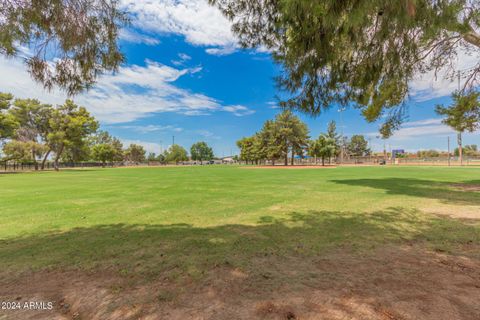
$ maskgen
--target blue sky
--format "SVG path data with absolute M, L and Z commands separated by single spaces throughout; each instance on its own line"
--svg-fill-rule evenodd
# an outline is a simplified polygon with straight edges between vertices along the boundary
M 281 69 L 272 62 L 269 54 L 263 50 L 240 50 L 230 30 L 230 24 L 216 9 L 209 6 L 205 0 L 122 0 L 121 5 L 132 15 L 132 27 L 122 30 L 120 45 L 128 60 L 117 74 L 102 75 L 94 89 L 73 98 L 88 109 L 101 121 L 101 127 L 123 140 L 125 144 L 136 143 L 144 145 L 148 151 L 158 152 L 168 147 L 175 135 L 175 142 L 189 148 L 192 143 L 202 140 L 212 145 L 217 156 L 229 155 L 238 152 L 235 143 L 240 137 L 250 135 L 260 129 L 264 121 L 274 117 L 279 111 L 275 103 L 276 88 L 273 78 Z M 408 102 L 409 110 L 409 120 L 387 143 L 392 148 L 402 148 L 412 151 L 429 148 L 445 150 L 448 135 L 455 142 L 455 134 L 445 126 L 433 111 L 436 103 L 450 103 L 449 93 L 456 88 L 457 84 L 439 77 L 436 81 L 432 74 L 427 74 L 411 82 L 411 96 Z M 67 97 L 60 91 L 46 92 L 39 86 L 32 82 L 20 60 L 6 60 L 0 57 L 0 91 L 10 92 L 19 97 L 35 97 L 48 103 L 60 103 Z M 330 111 L 314 118 L 298 114 L 309 125 L 313 137 L 325 130 L 328 121 L 335 120 L 346 135 L 363 134 L 368 136 L 374 149 L 381 150 L 384 145 L 376 137 L 379 124 L 367 124 L 355 109 L 348 109 L 343 114 L 343 128 L 340 123 L 340 114 L 333 106 Z M 478 61 L 478 56 L 460 55 L 457 65 L 463 69 Z M 479 134 L 467 134 L 464 142 L 480 144 Z

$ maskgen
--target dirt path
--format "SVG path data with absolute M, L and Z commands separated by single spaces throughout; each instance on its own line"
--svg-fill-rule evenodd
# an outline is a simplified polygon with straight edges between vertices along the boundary
M 419 245 L 396 247 L 386 247 L 367 254 L 338 253 L 300 259 L 296 257 L 261 257 L 251 262 L 252 266 L 250 273 L 225 265 L 219 266 L 205 274 L 201 279 L 172 279 L 162 274 L 152 281 L 145 282 L 139 277 L 122 277 L 106 271 L 92 273 L 68 271 L 37 272 L 15 279 L 2 277 L 0 283 L 0 301 L 53 301 L 53 310 L 39 311 L 0 311 L 0 319 L 330 319 L 379 319 L 392 320 L 415 319 L 449 320 L 456 319 L 480 319 L 480 271 L 479 246 L 473 244 L 464 251 L 473 253 L 470 258 L 466 256 L 452 256 L 428 251 Z

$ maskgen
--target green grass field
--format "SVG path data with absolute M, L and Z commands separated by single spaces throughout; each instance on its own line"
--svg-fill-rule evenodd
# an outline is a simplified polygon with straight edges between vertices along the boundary
M 269 267 L 259 271 L 264 263 L 288 263 L 340 252 L 361 256 L 379 248 L 414 243 L 433 251 L 453 255 L 468 253 L 472 259 L 480 258 L 477 246 L 480 242 L 480 168 L 392 167 L 352 167 L 290 170 L 213 166 L 207 167 L 136 168 L 78 170 L 0 175 L 0 276 L 5 279 L 28 273 L 61 270 L 97 271 L 104 270 L 132 278 L 135 285 L 166 274 L 171 281 L 201 281 L 205 274 L 220 265 L 239 269 L 249 275 L 268 272 L 266 277 L 287 279 L 292 284 L 303 279 L 305 274 L 285 277 L 284 270 Z M 473 244 L 475 251 L 466 247 Z
M 59 267 L 116 267 L 128 271 L 158 272 L 172 264 L 179 265 L 190 272 L 200 272 L 207 264 L 225 260 L 241 265 L 248 263 L 248 257 L 264 251 L 293 252 L 301 242 L 302 254 L 313 254 L 340 246 L 362 249 L 390 242 L 416 239 L 442 250 L 453 250 L 454 246 L 473 240 L 479 242 L 480 230 L 478 225 L 447 217 L 439 217 L 423 211 L 435 212 L 435 208 L 449 208 L 453 212 L 479 209 L 480 192 L 459 190 L 454 184 L 480 184 L 480 169 L 411 167 L 391 168 L 378 167 L 289 170 L 248 169 L 237 167 L 187 167 L 182 168 L 141 168 L 90 170 L 66 170 L 59 173 L 51 172 L 1 175 L 0 268 L 19 271 L 32 268 Z

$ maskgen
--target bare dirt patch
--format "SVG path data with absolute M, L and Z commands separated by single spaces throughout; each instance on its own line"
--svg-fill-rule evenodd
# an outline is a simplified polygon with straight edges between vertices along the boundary
M 469 192 L 480 192 L 480 184 L 452 184 L 451 186 L 457 190 Z
M 471 221 L 474 222 L 480 220 L 480 206 L 467 206 L 447 205 L 444 204 L 440 205 L 430 205 L 421 209 L 426 213 L 430 213 L 439 216 L 447 216 L 452 218 L 459 219 L 465 222 Z
M 0 311 L 0 318 L 7 319 L 327 319 L 383 319 L 393 320 L 416 319 L 448 320 L 457 319 L 480 319 L 480 256 L 455 256 L 431 252 L 419 245 L 380 248 L 368 254 L 341 252 L 312 257 L 259 256 L 252 262 L 248 272 L 225 264 L 208 271 L 199 280 L 185 277 L 173 279 L 166 275 L 146 280 L 139 276 L 120 276 L 108 271 L 87 273 L 83 271 L 51 272 L 42 271 L 6 279 L 3 274 L 0 283 L 0 301 L 54 301 L 54 309 L 50 311 Z M 474 244 L 476 252 L 480 252 L 480 245 Z

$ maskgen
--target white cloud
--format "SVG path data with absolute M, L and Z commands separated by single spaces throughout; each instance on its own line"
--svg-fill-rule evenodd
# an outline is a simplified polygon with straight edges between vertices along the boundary
M 416 121 L 406 122 L 404 125 L 404 126 L 409 127 L 419 126 L 432 125 L 437 125 L 442 123 L 442 119 L 438 118 L 429 118 L 431 119 L 427 119 Z
M 410 140 L 429 137 L 434 137 L 454 135 L 456 132 L 449 127 L 443 124 L 441 119 L 436 118 L 427 119 L 418 121 L 408 122 L 405 123 L 402 128 L 394 132 L 393 136 L 388 140 L 392 141 L 397 141 Z M 370 132 L 366 136 L 375 137 L 380 134 L 377 132 Z
M 244 106 L 236 105 L 232 105 L 234 106 L 227 106 L 223 107 L 223 110 L 228 112 L 232 112 L 234 115 L 239 116 L 243 116 L 252 114 L 256 111 L 251 110 Z
M 184 61 L 191 60 L 191 57 L 188 55 L 184 53 L 179 53 L 178 55 L 180 58 L 181 59 Z
M 236 48 L 233 46 L 225 46 L 227 47 L 217 48 L 209 48 L 205 50 L 208 54 L 219 56 L 222 56 L 231 54 L 236 51 Z
M 163 126 L 159 125 L 149 125 L 141 126 L 137 125 L 134 125 L 130 126 L 115 126 L 115 128 L 119 128 L 123 129 L 132 130 L 143 134 L 148 133 L 162 131 L 168 131 L 179 132 L 183 131 L 183 128 L 177 127 L 170 125 Z
M 237 116 L 250 114 L 254 112 L 243 106 L 223 106 L 220 101 L 208 96 L 180 88 L 174 85 L 175 81 L 185 75 L 199 72 L 200 68 L 184 69 L 178 69 L 150 61 L 146 61 L 146 66 L 140 66 L 134 65 L 120 68 L 116 74 L 109 74 L 100 77 L 97 84 L 90 90 L 75 97 L 76 102 L 86 107 L 103 123 L 118 123 L 127 122 L 146 117 L 154 113 L 167 112 L 175 112 L 190 115 L 209 114 L 216 111 L 230 112 Z M 59 104 L 64 102 L 66 95 L 58 91 L 47 92 L 39 85 L 32 81 L 23 64 L 18 60 L 0 58 L 0 87 L 2 91 L 10 92 L 19 97 L 33 97 L 47 103 Z
M 195 131 L 195 133 L 202 136 L 207 138 L 210 137 L 214 136 L 214 133 L 211 132 L 207 130 L 199 130 Z
M 135 27 L 150 33 L 159 34 L 175 34 L 184 36 L 186 41 L 192 45 L 205 46 L 213 46 L 218 48 L 219 52 L 225 48 L 235 48 L 237 42 L 231 30 L 231 23 L 222 14 L 218 9 L 208 4 L 206 0 L 122 0 L 121 7 L 133 15 L 132 22 Z
M 458 89 L 458 78 L 452 79 L 448 77 L 447 66 L 435 75 L 435 71 L 431 71 L 422 75 L 417 76 L 410 84 L 410 93 L 415 100 L 420 101 L 425 101 L 436 98 L 451 95 L 452 92 Z M 467 53 L 466 51 L 461 51 L 458 56 L 458 60 L 452 64 L 453 70 L 459 70 L 463 71 L 471 69 L 480 62 L 480 54 Z M 462 76 L 460 82 L 460 86 L 463 87 L 465 80 Z
M 184 53 L 179 53 L 178 55 L 179 59 L 178 60 L 174 60 L 170 61 L 176 66 L 182 66 L 192 58 L 188 55 Z M 200 69 L 201 71 L 201 68 Z
M 120 39 L 128 42 L 135 43 L 143 43 L 149 45 L 158 45 L 160 42 L 160 40 L 150 36 L 138 33 L 134 31 L 127 29 L 122 29 L 120 32 Z
M 280 107 L 277 102 L 273 101 L 269 101 L 268 103 L 267 101 L 267 106 L 268 104 L 269 108 L 274 109 L 279 109 Z

